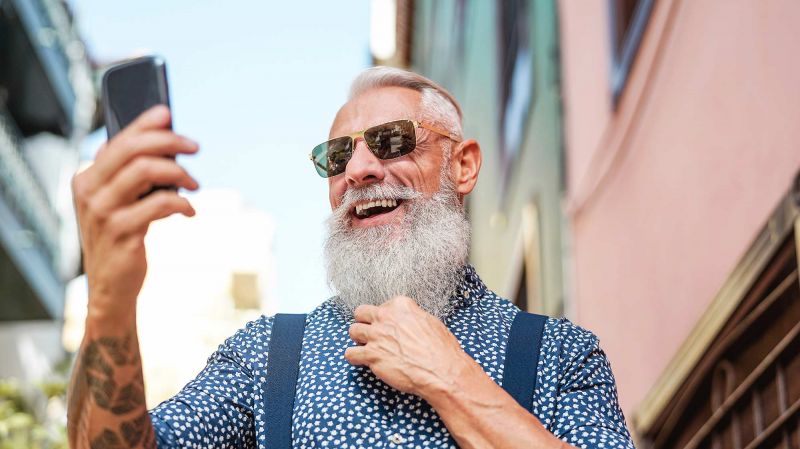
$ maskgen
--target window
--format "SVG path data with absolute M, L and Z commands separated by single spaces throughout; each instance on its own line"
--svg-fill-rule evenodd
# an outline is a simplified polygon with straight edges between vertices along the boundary
M 498 3 L 500 24 L 499 29 L 499 43 L 500 68 L 499 81 L 500 115 L 499 119 L 500 139 L 505 179 L 509 179 L 507 170 L 520 151 L 525 133 L 530 107 L 533 101 L 534 76 L 533 55 L 530 39 L 530 22 L 529 17 L 530 5 L 528 0 L 509 0 Z
M 652 7 L 655 0 L 609 0 L 612 61 L 611 86 L 615 105 L 623 90 L 649 18 Z

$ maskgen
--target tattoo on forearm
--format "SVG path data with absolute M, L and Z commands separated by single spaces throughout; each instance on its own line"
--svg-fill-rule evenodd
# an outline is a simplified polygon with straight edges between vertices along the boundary
M 125 449 L 116 433 L 108 429 L 104 429 L 102 433 L 94 439 L 91 443 L 91 449 Z
M 132 350 L 132 335 L 129 334 L 122 338 L 105 337 L 89 342 L 83 355 L 89 389 L 93 398 L 98 406 L 119 415 L 127 413 L 143 403 L 143 389 L 139 386 L 141 382 L 140 376 L 136 376 L 132 382 L 119 389 L 115 375 L 115 368 L 138 363 L 138 358 L 131 353 L 139 352 Z
M 109 377 L 103 378 L 98 376 L 92 372 L 87 372 L 86 375 L 90 391 L 96 403 L 101 407 L 105 409 L 109 408 L 112 398 L 116 389 L 116 385 L 113 379 Z
M 144 403 L 144 392 L 142 388 L 135 383 L 130 383 L 119 391 L 112 407 L 111 408 L 112 413 L 119 415 L 127 413 L 133 410 Z
M 76 363 L 69 405 L 69 415 L 80 422 L 70 422 L 70 427 L 93 449 L 113 449 L 129 447 L 156 448 L 155 437 L 148 413 L 144 408 L 144 388 L 141 370 L 141 362 L 135 339 L 135 334 L 132 332 L 121 338 L 105 337 L 86 341 Z M 86 436 L 88 416 L 92 403 L 120 418 L 135 411 L 141 411 L 131 419 L 123 421 L 117 426 L 106 427 L 89 442 Z
M 97 340 L 97 341 L 106 351 L 116 365 L 123 365 L 131 362 L 132 358 L 131 349 L 132 344 L 131 341 L 133 337 L 130 333 L 122 338 L 118 338 L 104 337 Z
M 122 436 L 129 447 L 134 447 L 142 438 L 145 432 L 147 423 L 149 423 L 149 417 L 147 413 L 146 413 L 131 421 L 124 422 L 121 427 Z
M 132 420 L 123 422 L 120 427 L 121 439 L 118 433 L 108 429 L 104 429 L 102 433 L 91 442 L 91 449 L 111 449 L 136 447 L 140 443 L 142 443 L 141 447 L 148 448 L 156 448 L 155 437 L 151 426 L 147 426 L 150 424 L 149 416 L 146 412 Z

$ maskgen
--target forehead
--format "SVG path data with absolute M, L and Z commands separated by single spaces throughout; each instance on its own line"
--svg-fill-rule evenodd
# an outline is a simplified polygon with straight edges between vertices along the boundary
M 421 93 L 412 89 L 392 86 L 371 89 L 366 91 L 344 104 L 337 113 L 331 128 L 329 137 L 341 136 L 360 131 L 375 125 L 399 119 L 418 119 L 421 97 Z

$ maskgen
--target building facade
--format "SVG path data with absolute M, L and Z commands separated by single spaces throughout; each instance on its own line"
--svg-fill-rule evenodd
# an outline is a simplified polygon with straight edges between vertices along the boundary
M 799 447 L 800 379 L 800 296 L 797 274 L 798 176 L 800 165 L 800 95 L 800 60 L 796 57 L 799 35 L 800 4 L 789 0 L 748 1 L 678 0 L 516 0 L 500 2 L 451 1 L 397 1 L 397 54 L 406 56 L 385 61 L 418 71 L 445 85 L 463 102 L 465 133 L 482 143 L 484 164 L 477 190 L 467 201 L 474 232 L 472 260 L 490 287 L 532 310 L 566 317 L 598 334 L 615 372 L 623 409 L 640 447 Z
M 749 398 L 744 392 L 734 407 L 727 402 L 735 390 L 754 387 L 748 375 L 773 350 L 786 333 L 774 312 L 785 307 L 783 317 L 797 319 L 797 277 L 787 285 L 768 315 L 749 315 L 761 300 L 751 296 L 758 285 L 770 292 L 790 275 L 797 262 L 792 231 L 791 185 L 800 168 L 800 95 L 795 87 L 800 71 L 797 51 L 800 5 L 791 1 L 682 1 L 678 0 L 590 2 L 563 0 L 559 3 L 568 183 L 565 208 L 572 227 L 574 282 L 573 319 L 598 333 L 618 375 L 622 404 L 644 445 L 660 447 L 750 447 L 761 432 L 783 415 L 764 412 L 759 420 L 744 411 L 710 419 L 725 404 L 738 410 Z M 716 355 L 721 343 L 738 324 L 739 340 L 725 343 L 728 352 L 762 346 L 748 353 L 749 360 Z M 693 416 L 694 422 L 667 438 L 663 412 L 672 407 L 672 418 Z M 798 406 L 800 371 L 795 371 L 793 385 L 782 383 L 784 410 Z M 704 377 L 729 376 L 713 393 L 690 385 L 691 381 L 702 385 Z M 756 429 L 733 438 L 723 423 L 738 419 Z M 776 335 L 752 332 L 754 321 Z M 680 402 L 681 392 L 697 399 L 698 403 Z M 770 260 L 781 251 L 788 252 L 784 261 Z M 764 402 L 777 399 L 764 392 Z M 793 358 L 790 347 L 781 357 Z
M 513 297 L 526 309 L 560 315 L 564 309 L 564 282 L 562 266 L 565 262 L 564 222 L 561 201 L 564 186 L 556 11 L 555 3 L 547 1 L 470 2 L 460 1 L 398 2 L 398 29 L 397 54 L 408 55 L 407 61 L 395 60 L 389 62 L 408 67 L 441 83 L 459 99 L 463 111 L 465 138 L 475 138 L 483 147 L 483 163 L 479 183 L 467 202 L 473 231 L 471 260 L 490 288 L 507 297 Z M 407 39 L 404 30 L 412 30 Z
M 34 379 L 46 374 L 53 363 L 65 355 L 60 343 L 61 318 L 63 311 L 65 282 L 77 274 L 80 267 L 80 251 L 69 186 L 70 179 L 78 165 L 78 142 L 93 128 L 96 99 L 92 70 L 83 45 L 73 26 L 70 13 L 65 3 L 54 0 L 10 0 L 0 2 L 0 361 L 0 377 L 10 376 Z

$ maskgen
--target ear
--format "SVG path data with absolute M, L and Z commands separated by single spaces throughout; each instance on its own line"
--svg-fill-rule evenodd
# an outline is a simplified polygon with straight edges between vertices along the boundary
M 473 139 L 469 139 L 459 143 L 453 150 L 451 158 L 451 172 L 452 173 L 456 191 L 462 198 L 470 193 L 474 188 L 476 184 L 482 161 L 482 157 L 480 147 L 477 141 Z

